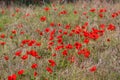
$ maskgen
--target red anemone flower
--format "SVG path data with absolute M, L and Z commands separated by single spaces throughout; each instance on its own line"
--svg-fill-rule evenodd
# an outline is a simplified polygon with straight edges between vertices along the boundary
M 46 16 L 42 16 L 40 19 L 41 23 L 42 22 L 46 21 Z
M 88 70 L 91 72 L 95 72 L 97 68 L 95 67 L 97 66 L 93 66 Z

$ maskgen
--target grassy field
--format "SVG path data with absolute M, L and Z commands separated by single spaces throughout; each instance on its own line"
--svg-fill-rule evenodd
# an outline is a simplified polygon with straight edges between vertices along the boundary
M 96 3 L 90 2 L 92 3 L 85 3 L 67 4 L 63 5 L 53 4 L 45 6 L 31 6 L 27 7 L 23 6 L 11 6 L 7 8 L 2 6 L 0 9 L 0 80 L 120 80 L 120 3 L 112 4 L 104 3 Z

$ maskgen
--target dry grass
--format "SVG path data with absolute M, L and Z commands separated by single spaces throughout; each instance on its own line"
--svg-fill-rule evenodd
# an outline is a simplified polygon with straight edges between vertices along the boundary
M 78 3 L 78 4 L 56 5 L 55 8 L 58 10 L 54 11 L 54 7 L 48 6 L 51 10 L 47 12 L 43 10 L 45 6 L 41 7 L 37 6 L 25 7 L 19 7 L 21 6 L 6 8 L 1 8 L 0 11 L 4 10 L 5 12 L 4 14 L 0 13 L 0 25 L 1 29 L 0 34 L 5 34 L 5 38 L 0 38 L 0 42 L 4 41 L 6 43 L 4 46 L 0 45 L 0 80 L 7 80 L 7 77 L 11 75 L 12 74 L 17 74 L 17 80 L 71 80 L 120 80 L 120 26 L 120 15 L 115 18 L 112 18 L 111 15 L 112 13 L 120 10 L 120 3 L 114 4 L 110 4 L 104 3 L 106 4 L 95 3 L 97 4 L 91 3 Z M 69 34 L 73 28 L 74 30 L 76 25 L 78 25 L 82 26 L 85 22 L 89 22 L 88 29 L 90 32 L 93 27 L 100 30 L 99 25 L 101 24 L 105 24 L 106 26 L 104 35 L 99 38 L 100 39 L 94 40 L 90 39 L 90 40 L 89 44 L 86 44 L 82 41 L 85 37 L 77 35 L 74 34 L 71 38 L 67 35 L 63 35 L 63 42 L 65 45 L 69 43 L 73 45 L 75 41 L 80 41 L 78 42 L 82 43 L 83 47 L 88 48 L 90 52 L 90 54 L 89 58 L 85 58 L 83 55 L 79 55 L 77 54 L 77 50 L 74 48 L 70 50 L 69 51 L 68 55 L 65 57 L 61 54 L 64 49 L 59 50 L 61 51 L 56 51 L 55 48 L 58 45 L 56 37 L 61 34 L 57 31 L 61 29 L 64 31 L 68 31 Z M 36 50 L 38 53 L 42 58 L 41 59 L 37 59 L 31 56 L 26 60 L 22 60 L 21 57 L 17 57 L 15 56 L 15 52 L 19 50 L 23 50 L 21 55 L 25 55 L 27 50 L 32 50 L 32 49 Z M 54 44 L 50 49 L 47 48 L 49 40 L 49 33 L 45 33 L 44 29 L 49 26 L 50 30 L 56 29 L 55 35 Z M 26 45 L 22 47 L 20 47 L 21 43 L 23 39 L 36 40 L 37 42 L 41 42 L 41 46 L 39 47 L 33 46 L 29 47 Z M 46 71 L 46 66 L 49 66 L 48 60 L 51 59 L 55 60 L 56 64 L 56 66 L 52 68 L 54 73 L 50 74 Z M 106 8 L 107 12 L 104 13 L 104 18 L 99 18 L 98 14 L 98 10 L 101 8 Z M 117 28 L 113 31 L 111 31 L 107 30 L 107 26 L 111 23 L 114 24 Z M 71 56 L 71 55 L 75 57 L 75 59 L 74 63 L 70 63 L 67 58 Z M 89 69 L 94 65 L 96 65 L 97 69 L 95 72 L 90 72 Z M 31 69 L 31 67 L 32 63 L 37 63 L 39 68 L 35 69 Z M 17 73 L 20 69 L 24 69 L 25 73 L 23 75 L 19 76 Z M 41 16 L 45 16 L 47 17 L 47 21 L 43 22 L 39 21 Z M 60 15 L 59 17 L 58 13 L 63 10 L 67 10 L 67 14 L 65 15 Z M 93 13 L 89 11 L 92 8 L 95 8 L 97 12 Z M 65 27 L 66 24 L 70 24 L 71 28 L 67 30 Z M 36 29 L 40 29 L 40 31 L 45 35 L 41 36 L 40 37 L 40 32 L 36 32 Z M 54 27 L 50 27 L 50 22 L 54 22 L 56 24 Z M 35 70 L 39 74 L 34 78 L 33 74 Z M 52 53 L 56 53 L 58 55 L 55 57 L 51 57 Z M 16 30 L 17 34 L 12 34 L 11 30 Z M 16 13 L 15 8 L 19 8 L 20 12 Z M 58 22 L 62 24 L 61 28 L 57 26 Z M 4 58 L 5 56 L 9 56 L 9 60 L 5 60 Z M 87 14 L 88 18 L 81 13 L 87 12 Z M 25 32 L 25 34 L 21 35 L 20 34 L 21 30 Z M 73 10 L 77 10 L 77 14 L 75 15 Z M 23 28 L 17 28 L 22 24 Z M 13 39 L 10 38 L 10 36 L 13 36 Z M 111 39 L 108 42 L 107 39 Z M 16 16 L 11 16 L 14 15 Z

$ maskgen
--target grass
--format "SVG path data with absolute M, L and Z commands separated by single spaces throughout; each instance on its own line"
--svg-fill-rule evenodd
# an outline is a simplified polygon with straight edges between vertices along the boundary
M 60 5 L 56 4 L 56 6 L 48 6 L 50 5 L 40 7 L 38 6 L 23 7 L 21 6 L 11 6 L 10 8 L 6 8 L 4 7 L 0 9 L 0 11 L 4 10 L 4 15 L 1 11 L 0 16 L 0 57 L 0 80 L 7 80 L 12 74 L 16 74 L 17 78 L 14 80 L 120 80 L 120 67 L 119 69 L 120 63 L 120 41 L 120 13 L 119 14 L 119 15 L 113 18 L 111 15 L 115 12 L 120 12 L 119 3 L 113 4 L 106 3 L 104 4 L 98 3 L 94 4 L 93 2 L 89 3 L 83 3 L 70 4 Z M 84 32 L 91 32 L 92 34 L 93 29 L 101 30 L 103 29 L 98 26 L 101 24 L 105 24 L 105 28 L 103 30 L 105 31 L 102 36 L 100 36 L 95 40 L 89 37 L 85 37 Z M 85 49 L 86 51 L 86 47 L 90 53 L 89 57 L 87 57 L 83 54 L 78 55 L 78 51 Z M 99 9 L 104 8 L 108 11 L 101 13 L 103 14 L 103 18 L 99 17 Z M 77 50 L 74 45 L 76 41 L 77 42 L 81 43 L 82 47 L 81 48 Z M 108 30 L 109 23 L 110 24 L 114 24 L 115 26 L 115 30 Z M 32 70 L 31 66 L 34 62 L 38 65 L 37 68 L 33 69 Z M 51 66 L 51 63 L 48 61 L 51 60 L 55 61 L 55 66 Z M 46 16 L 46 20 L 42 22 L 41 20 L 40 20 L 42 16 Z M 21 49 L 22 51 L 19 56 L 14 54 Z M 18 71 L 22 69 L 24 70 L 23 74 L 19 75 Z M 46 70 L 46 66 L 51 68 L 53 72 L 51 73 L 50 74 L 50 70 Z M 95 66 L 96 68 L 93 72 L 91 71 L 90 70 L 92 66 Z M 66 48 L 67 44 L 72 44 L 72 48 Z M 84 43 L 84 39 L 89 39 L 89 40 L 88 44 Z M 24 59 L 22 59 L 22 57 L 27 54 L 28 54 L 28 58 Z M 23 40 L 28 40 L 27 44 L 22 44 Z M 37 51 L 32 53 L 33 54 L 27 53 L 32 50 Z M 91 12 L 89 11 L 94 8 L 95 8 L 95 12 Z M 47 8 L 51 9 L 47 11 L 44 10 L 47 6 Z M 50 26 L 51 22 L 54 23 L 54 26 Z M 36 54 L 40 55 L 40 59 L 35 55 Z M 63 53 L 64 50 L 67 50 L 67 53 Z M 40 45 L 38 46 L 35 45 L 40 42 Z M 34 73 L 36 72 L 38 73 L 35 77 Z M 1 37 L 4 33 L 5 37 Z M 59 46 L 60 50 L 56 50 Z M 85 22 L 86 23 L 87 21 L 88 25 L 86 26 Z M 2 44 L 3 42 L 7 43 L 3 45 Z M 78 12 L 75 14 L 74 10 Z M 95 35 L 101 35 L 96 33 L 95 33 Z M 16 9 L 18 9 L 18 12 L 16 12 Z M 53 39 L 50 40 L 51 36 Z M 62 47 L 60 49 L 60 46 L 64 46 Z M 72 30 L 76 30 L 76 32 L 74 31 Z M 66 27 L 67 24 L 67 29 Z M 59 37 L 62 36 L 61 38 Z

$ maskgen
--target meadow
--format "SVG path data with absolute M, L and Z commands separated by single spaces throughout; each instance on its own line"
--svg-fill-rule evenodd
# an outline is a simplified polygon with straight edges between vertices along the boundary
M 39 6 L 17 6 L 15 5 L 7 7 L 3 6 L 0 9 L 0 80 L 120 80 L 120 3 L 111 4 L 109 3 L 93 3 L 95 2 L 85 3 L 87 2 L 82 3 L 78 3 L 72 4 L 71 3 L 62 5 L 56 4 L 47 5 Z

